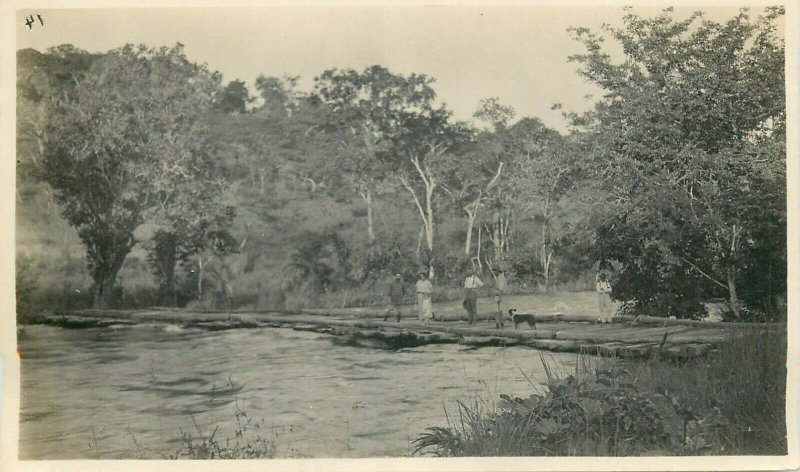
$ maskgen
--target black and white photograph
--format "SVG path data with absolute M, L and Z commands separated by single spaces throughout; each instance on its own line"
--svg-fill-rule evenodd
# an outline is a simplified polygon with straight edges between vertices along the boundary
M 19 2 L 7 11 L 15 25 L 4 61 L 4 194 L 7 249 L 2 358 L 2 458 L 36 470 L 123 465 L 167 469 L 200 459 L 208 470 L 237 463 L 290 469 L 314 464 L 394 470 L 609 470 L 635 460 L 645 470 L 800 468 L 797 439 L 796 258 L 791 215 L 799 208 L 791 182 L 797 175 L 797 5 L 760 2 L 691 3 L 345 4 L 150 5 L 36 6 Z

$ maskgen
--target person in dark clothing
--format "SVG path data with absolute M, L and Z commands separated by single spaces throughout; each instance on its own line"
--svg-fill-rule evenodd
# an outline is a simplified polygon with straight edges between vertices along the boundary
M 472 325 L 475 321 L 477 317 L 477 289 L 484 285 L 478 276 L 476 271 L 473 269 L 470 274 L 466 279 L 464 284 L 465 292 L 465 298 L 463 305 L 467 312 L 469 320 L 469 324 Z
M 405 287 L 403 283 L 401 274 L 398 273 L 390 283 L 387 289 L 387 293 L 389 300 L 389 304 L 386 309 L 384 319 L 386 322 L 391 314 L 396 314 L 397 322 L 400 322 L 401 314 L 400 305 L 403 304 L 405 296 Z

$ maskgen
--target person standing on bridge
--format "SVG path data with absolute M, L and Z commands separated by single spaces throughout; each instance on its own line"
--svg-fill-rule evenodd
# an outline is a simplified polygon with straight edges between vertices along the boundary
M 503 311 L 501 306 L 503 299 L 505 293 L 507 288 L 507 283 L 506 278 L 502 269 L 498 269 L 496 277 L 496 285 L 495 294 L 497 307 L 498 311 L 496 319 L 496 326 L 498 329 L 504 327 Z
M 484 285 L 480 278 L 477 275 L 477 271 L 473 268 L 469 276 L 465 280 L 464 286 L 465 292 L 464 308 L 466 309 L 468 316 L 470 326 L 474 323 L 477 316 L 477 289 Z
M 420 321 L 427 325 L 432 318 L 432 307 L 431 302 L 433 287 L 425 272 L 420 273 L 420 278 L 416 284 L 417 300 L 417 307 Z
M 600 313 L 600 323 L 611 323 L 611 300 L 610 295 L 612 291 L 612 287 L 608 281 L 605 273 L 600 273 L 596 285 L 596 291 L 598 294 L 598 298 Z
M 400 305 L 403 304 L 405 296 L 405 286 L 402 280 L 401 274 L 397 272 L 387 288 L 387 292 L 389 300 L 389 304 L 385 312 L 384 321 L 387 321 L 390 315 L 395 314 L 398 323 L 399 321 L 400 323 L 401 315 Z

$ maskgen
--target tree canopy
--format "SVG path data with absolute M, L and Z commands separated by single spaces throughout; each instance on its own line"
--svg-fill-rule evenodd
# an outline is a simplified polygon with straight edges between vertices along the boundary
M 90 272 L 95 282 L 95 305 L 101 307 L 108 304 L 118 271 L 135 242 L 134 232 L 147 218 L 156 218 L 180 202 L 182 190 L 209 183 L 208 169 L 213 160 L 213 145 L 207 141 L 203 116 L 210 108 L 219 88 L 219 75 L 188 61 L 180 44 L 173 48 L 152 49 L 128 45 L 94 60 L 84 76 L 53 108 L 52 113 L 59 118 L 49 121 L 45 156 L 41 171 L 43 179 L 54 188 L 65 217 L 76 229 L 87 250 Z M 219 196 L 213 188 L 206 187 L 204 192 L 195 192 L 193 205 Z M 192 207 L 182 205 L 185 212 Z
M 604 89 L 605 95 L 592 112 L 577 119 L 593 142 L 593 171 L 604 192 L 601 212 L 596 213 L 598 258 L 615 258 L 624 263 L 618 296 L 636 300 L 650 310 L 693 314 L 703 309 L 690 286 L 725 290 L 735 316 L 739 316 L 738 282 L 756 283 L 746 278 L 747 269 L 743 253 L 761 248 L 761 255 L 780 265 L 783 231 L 765 235 L 763 214 L 768 213 L 777 226 L 785 227 L 785 144 L 784 44 L 775 34 L 775 22 L 783 10 L 773 7 L 754 20 L 746 10 L 724 23 L 703 20 L 700 12 L 684 20 L 675 20 L 669 8 L 653 19 L 627 13 L 620 28 L 605 27 L 605 32 L 621 44 L 625 58 L 617 63 L 604 51 L 601 36 L 580 27 L 572 31 L 587 51 L 570 59 L 581 64 L 581 74 Z M 674 293 L 671 300 L 650 303 L 656 290 Z

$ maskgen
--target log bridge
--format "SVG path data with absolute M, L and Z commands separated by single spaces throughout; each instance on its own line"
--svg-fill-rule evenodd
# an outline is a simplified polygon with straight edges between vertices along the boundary
M 779 325 L 709 322 L 641 317 L 636 320 L 623 316 L 617 316 L 612 324 L 596 324 L 594 315 L 566 314 L 536 314 L 536 330 L 523 323 L 517 330 L 508 319 L 505 329 L 496 329 L 493 320 L 483 319 L 472 326 L 454 316 L 443 316 L 427 325 L 407 316 L 401 321 L 383 321 L 383 314 L 376 308 L 303 310 L 299 312 L 197 312 L 170 308 L 145 310 L 85 310 L 44 314 L 39 322 L 71 328 L 117 327 L 139 324 L 163 325 L 170 324 L 188 328 L 215 330 L 242 328 L 284 328 L 332 335 L 334 342 L 357 346 L 386 349 L 401 349 L 429 344 L 456 343 L 477 348 L 484 346 L 524 346 L 542 350 L 628 358 L 638 358 L 654 356 L 685 359 L 706 354 L 722 343 L 753 329 L 776 329 L 785 325 Z

